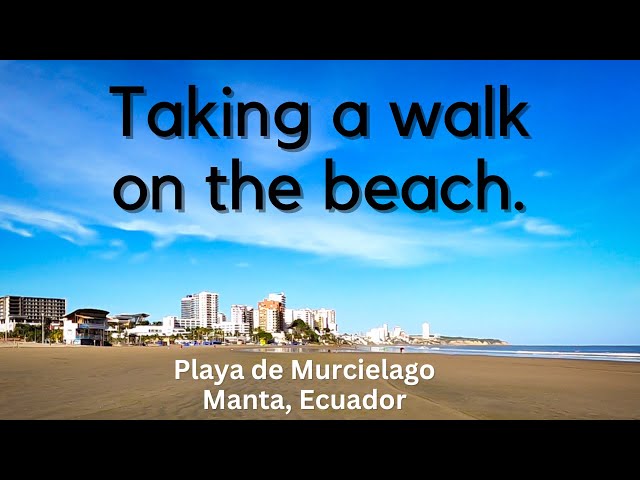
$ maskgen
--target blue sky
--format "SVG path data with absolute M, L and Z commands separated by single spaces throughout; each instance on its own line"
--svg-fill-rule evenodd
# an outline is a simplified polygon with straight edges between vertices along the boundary
M 203 290 L 218 292 L 223 313 L 234 303 L 254 305 L 270 292 L 286 291 L 289 307 L 335 308 L 340 331 L 363 331 L 386 322 L 417 333 L 425 320 L 440 334 L 501 338 L 515 344 L 640 344 L 640 221 L 634 204 L 638 194 L 639 157 L 640 63 L 633 61 L 177 61 L 0 62 L 0 294 L 67 297 L 69 309 L 94 306 L 114 313 L 146 311 L 155 319 L 179 313 L 180 297 Z M 512 199 L 526 203 L 526 213 L 500 211 L 497 186 L 489 190 L 489 212 L 453 213 L 441 205 L 437 212 L 416 213 L 401 205 L 392 213 L 375 212 L 364 202 L 353 213 L 327 212 L 324 208 L 324 158 L 334 158 L 337 173 L 351 175 L 363 186 L 373 175 L 386 174 L 400 186 L 410 175 L 434 175 L 441 181 L 457 173 L 475 180 L 477 157 L 486 158 L 489 173 L 502 176 L 510 184 Z M 399 137 L 388 102 L 397 102 L 404 114 L 412 102 L 420 102 L 427 114 L 433 102 L 483 102 L 485 84 L 510 86 L 511 106 L 528 101 L 529 109 L 520 116 L 532 138 L 521 138 L 512 127 L 510 138 L 456 139 L 440 123 L 433 139 L 424 139 L 417 128 L 411 140 Z M 201 127 L 199 138 L 163 140 L 150 132 L 146 121 L 149 108 L 159 101 L 187 103 L 188 84 L 198 85 L 199 103 L 260 101 L 270 110 L 270 139 L 261 138 L 251 120 L 248 138 L 210 138 Z M 300 182 L 304 195 L 300 212 L 282 213 L 268 203 L 265 212 L 255 212 L 250 188 L 245 189 L 243 212 L 217 213 L 209 205 L 207 177 L 211 165 L 230 177 L 232 157 L 241 159 L 244 172 L 258 177 L 266 186 L 278 175 L 292 175 Z M 133 173 L 149 183 L 153 175 L 176 175 L 185 185 L 185 212 L 122 211 L 113 200 L 112 189 L 118 178 Z M 285 101 L 308 102 L 311 107 L 310 144 L 301 152 L 287 152 L 277 147 L 277 139 L 289 140 L 274 125 L 275 109 Z M 344 101 L 367 102 L 370 107 L 370 138 L 346 139 L 336 133 L 331 122 L 334 109 Z M 133 139 L 122 138 L 122 99 L 109 94 L 110 85 L 145 85 L 147 95 L 134 98 Z M 221 134 L 221 107 L 208 117 Z M 456 188 L 453 199 L 462 201 L 465 188 Z M 235 92 L 230 100 L 221 93 L 225 85 Z M 416 187 L 415 198 L 426 193 Z M 230 199 L 227 186 L 222 199 Z

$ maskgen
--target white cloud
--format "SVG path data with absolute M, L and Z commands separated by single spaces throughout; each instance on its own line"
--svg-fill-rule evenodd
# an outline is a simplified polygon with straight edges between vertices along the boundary
M 101 259 L 108 260 L 112 260 L 116 258 L 120 255 L 121 252 L 116 250 L 109 250 L 99 253 L 98 255 Z
M 520 227 L 526 232 L 536 235 L 553 236 L 570 236 L 572 232 L 561 226 L 553 223 L 543 218 L 535 217 L 528 217 L 523 214 L 520 214 L 511 220 L 497 224 L 502 228 L 509 228 Z
M 533 175 L 534 177 L 539 178 L 551 177 L 552 175 L 552 173 L 546 170 L 537 170 Z
M 14 224 L 20 224 L 29 226 L 52 233 L 72 243 L 79 244 L 85 244 L 91 241 L 97 236 L 95 231 L 84 226 L 75 218 L 71 216 L 43 209 L 29 207 L 8 201 L 0 200 L 0 219 L 5 229 L 10 230 L 6 227 L 9 225 L 13 232 L 25 236 L 32 236 L 32 233 L 24 229 L 14 226 Z
M 126 251 L 126 245 L 123 240 L 117 239 L 113 239 L 108 242 L 110 249 L 102 252 L 99 255 L 99 257 L 106 260 L 110 260 L 114 259 L 118 257 Z
M 147 260 L 150 256 L 150 252 L 139 252 L 141 253 L 134 254 L 131 258 L 131 263 L 137 264 L 138 263 L 142 263 Z
M 250 264 L 247 262 L 240 262 L 235 264 L 235 267 L 240 268 L 246 268 L 250 267 Z

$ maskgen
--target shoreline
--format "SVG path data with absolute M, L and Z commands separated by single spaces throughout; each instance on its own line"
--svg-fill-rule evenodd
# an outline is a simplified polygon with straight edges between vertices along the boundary
M 610 361 L 588 362 L 577 360 L 522 358 L 498 358 L 486 356 L 391 354 L 365 352 L 351 353 L 332 349 L 331 353 L 319 351 L 289 354 L 247 351 L 246 346 L 189 347 L 131 347 L 127 348 L 74 346 L 50 347 L 44 348 L 0 348 L 0 380 L 3 394 L 0 398 L 0 419 L 278 419 L 295 420 L 320 419 L 640 419 L 640 364 Z M 398 379 L 292 379 L 292 359 L 302 362 L 310 359 L 317 365 L 357 364 L 360 357 L 366 365 L 380 363 L 383 358 L 404 368 L 416 363 L 433 365 L 435 372 L 434 378 L 408 386 Z M 364 396 L 376 390 L 379 397 L 386 395 L 407 395 L 400 410 L 303 410 L 298 407 L 304 391 L 313 390 L 316 395 L 349 394 Z M 215 396 L 220 389 L 228 395 L 278 394 L 293 405 L 291 413 L 267 409 L 224 409 L 206 410 L 203 406 L 203 393 L 207 389 Z M 176 381 L 174 368 L 177 360 L 222 366 L 239 365 L 248 375 L 242 379 L 226 379 L 218 385 L 211 379 L 193 379 L 189 373 Z M 264 361 L 270 365 L 279 364 L 283 369 L 283 379 L 255 380 L 248 374 L 256 364 Z
M 176 344 L 168 346 L 150 345 L 116 345 L 107 347 L 59 344 L 43 344 L 31 342 L 0 342 L 0 349 L 61 349 L 121 349 L 177 349 L 187 351 L 194 349 L 226 349 L 257 353 L 287 354 L 306 353 L 376 354 L 381 355 L 385 354 L 452 356 L 491 358 L 553 360 L 564 360 L 598 362 L 629 363 L 640 363 L 640 353 L 597 353 L 545 352 L 532 352 L 508 353 L 474 350 L 475 345 L 453 346 L 443 349 L 439 346 L 421 349 L 417 349 L 414 345 L 372 345 L 366 346 L 360 345 L 352 346 L 306 345 L 281 346 L 249 345 L 245 344 L 205 345 L 182 347 Z M 539 347 L 534 346 L 509 345 L 509 347 Z M 461 349 L 467 352 L 457 351 L 453 349 Z M 565 346 L 548 346 L 552 347 L 567 347 Z M 408 351 L 407 347 L 415 349 Z

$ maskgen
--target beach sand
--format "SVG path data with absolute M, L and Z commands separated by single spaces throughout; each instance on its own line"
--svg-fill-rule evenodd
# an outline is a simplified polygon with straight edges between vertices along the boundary
M 330 352 L 297 353 L 251 352 L 239 347 L 82 347 L 44 347 L 0 348 L 0 419 L 640 419 L 640 363 L 421 354 Z M 294 358 L 300 360 L 312 359 L 317 363 L 358 364 L 358 359 L 379 365 L 384 357 L 389 364 L 429 363 L 435 368 L 435 378 L 410 387 L 401 380 L 291 380 L 291 362 Z M 366 394 L 377 388 L 378 394 L 407 395 L 400 410 L 300 410 L 300 391 L 304 389 L 313 389 L 317 393 Z M 204 389 L 215 395 L 219 389 L 235 394 L 267 392 L 281 394 L 292 407 L 288 416 L 283 410 L 204 410 Z M 211 380 L 193 380 L 188 373 L 179 380 L 175 380 L 175 361 L 196 359 L 199 364 L 241 364 L 246 380 L 225 380 L 219 388 Z M 251 378 L 251 367 L 263 359 L 284 366 L 284 379 L 258 381 Z

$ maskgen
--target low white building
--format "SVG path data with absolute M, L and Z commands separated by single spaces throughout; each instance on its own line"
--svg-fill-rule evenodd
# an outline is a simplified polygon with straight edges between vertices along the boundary
M 186 319 L 184 318 L 172 317 L 175 318 L 175 323 L 176 327 L 181 328 L 188 329 L 186 328 L 193 329 L 201 327 L 201 323 L 199 319 Z
M 104 310 L 87 308 L 83 308 L 74 311 L 62 317 L 63 338 L 64 344 L 103 346 L 107 340 L 107 336 L 106 332 L 108 325 L 108 320 L 107 316 L 109 312 Z
M 129 329 L 126 329 L 125 336 L 131 335 L 142 336 L 165 336 L 164 330 L 161 325 L 153 324 L 149 325 L 139 325 Z
M 177 326 L 178 318 L 174 316 L 164 316 L 161 324 L 142 325 L 138 325 L 131 329 L 127 329 L 125 333 L 126 335 L 147 336 L 161 336 L 184 335 L 188 333 L 185 328 Z
M 246 335 L 251 333 L 251 324 L 247 322 L 242 322 L 224 321 L 226 322 L 221 322 L 214 325 L 214 330 L 222 330 L 225 335 L 233 335 L 237 334 Z

